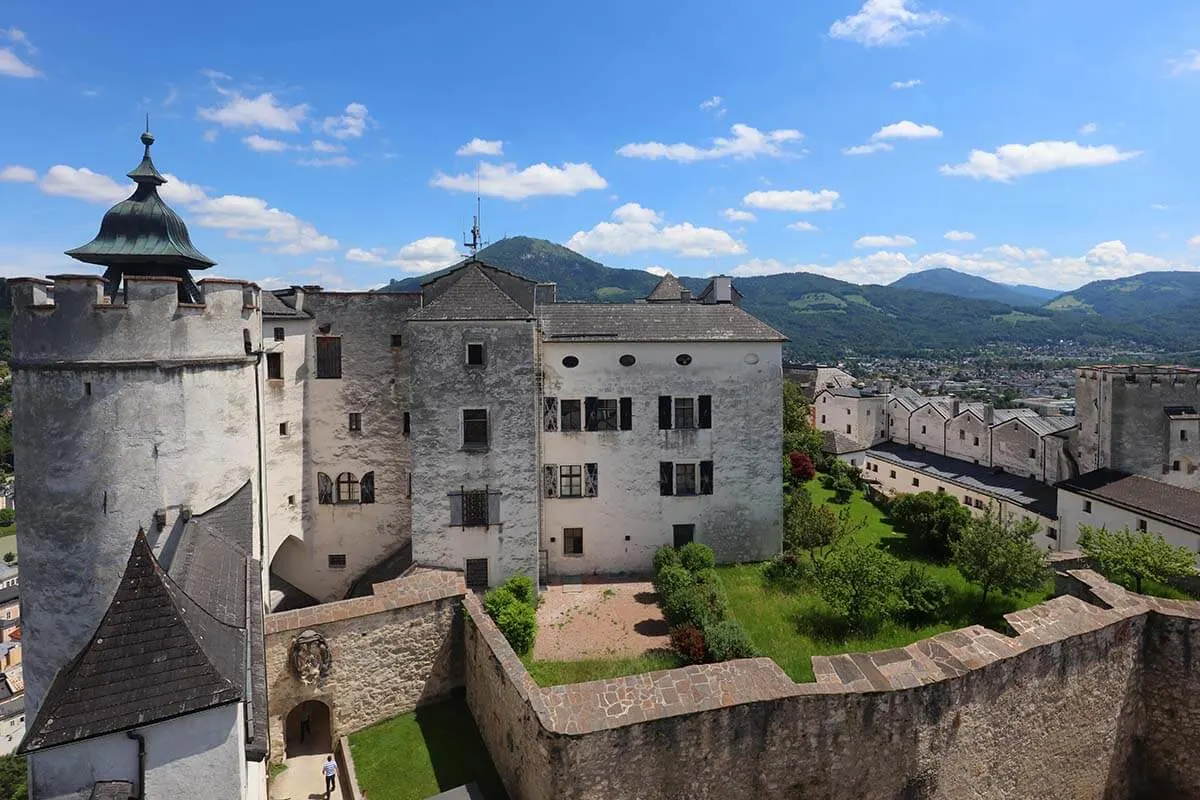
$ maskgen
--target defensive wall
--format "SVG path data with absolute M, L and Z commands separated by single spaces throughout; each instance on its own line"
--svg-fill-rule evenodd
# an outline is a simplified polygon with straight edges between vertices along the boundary
M 456 572 L 428 571 L 375 586 L 377 596 L 269 616 L 267 621 L 272 758 L 281 758 L 283 717 L 303 699 L 320 699 L 333 709 L 335 738 L 465 687 L 467 702 L 510 796 L 527 800 L 614 798 L 847 798 L 894 798 L 901 800 L 1056 798 L 1123 800 L 1200 798 L 1200 761 L 1192 753 L 1200 731 L 1200 604 L 1133 595 L 1089 570 L 1059 572 L 1059 597 L 1007 617 L 1013 636 L 974 626 L 887 651 L 814 658 L 816 683 L 794 684 L 771 659 L 755 658 L 558 687 L 539 688 Z M 334 664 L 322 687 L 301 687 L 286 663 L 286 650 L 298 632 L 310 628 L 327 637 Z

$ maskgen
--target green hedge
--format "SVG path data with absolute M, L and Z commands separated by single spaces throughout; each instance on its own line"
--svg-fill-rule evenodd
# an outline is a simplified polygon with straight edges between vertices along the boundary
M 525 576 L 515 576 L 510 578 L 501 586 L 488 591 L 484 597 L 483 604 L 485 609 L 514 650 L 520 655 L 527 655 L 533 648 L 537 633 L 536 607 L 538 602 L 534 585 L 531 579 Z
M 753 656 L 756 652 L 740 623 L 729 617 L 727 597 L 719 575 L 714 568 L 715 560 L 712 550 L 705 545 L 693 542 L 678 550 L 668 547 L 659 548 L 654 557 L 655 576 L 654 585 L 659 595 L 660 606 L 669 625 L 672 646 L 689 663 L 716 662 Z

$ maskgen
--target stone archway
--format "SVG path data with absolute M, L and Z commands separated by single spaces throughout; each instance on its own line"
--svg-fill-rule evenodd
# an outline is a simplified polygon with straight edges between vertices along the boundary
M 332 720 L 329 706 L 318 700 L 307 700 L 294 707 L 287 715 L 284 726 L 285 748 L 285 758 L 290 759 L 299 756 L 328 754 L 332 752 Z

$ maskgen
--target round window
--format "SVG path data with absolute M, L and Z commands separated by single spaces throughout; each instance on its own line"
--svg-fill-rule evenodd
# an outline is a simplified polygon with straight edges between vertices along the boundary
M 692 358 L 689 354 L 681 354 L 676 357 L 676 363 L 682 366 L 687 366 L 692 362 Z
M 619 363 L 623 366 L 628 367 L 634 365 L 636 362 L 636 358 L 631 354 L 623 354 L 619 359 Z
M 571 368 L 578 366 L 580 360 L 575 356 L 569 355 L 562 358 L 562 363 L 564 367 Z
M 744 358 L 745 364 L 752 365 L 756 364 L 760 361 L 758 354 L 754 353 L 748 353 Z

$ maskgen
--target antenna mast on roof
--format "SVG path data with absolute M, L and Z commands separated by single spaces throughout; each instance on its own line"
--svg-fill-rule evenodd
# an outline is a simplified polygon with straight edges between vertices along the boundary
M 471 230 L 471 237 L 468 241 L 464 232 L 464 245 L 470 252 L 471 256 L 474 256 L 480 248 L 486 247 L 489 243 L 482 240 L 480 227 L 481 215 L 480 170 L 480 164 L 477 162 L 475 174 L 476 213 L 473 219 L 473 224 Z

